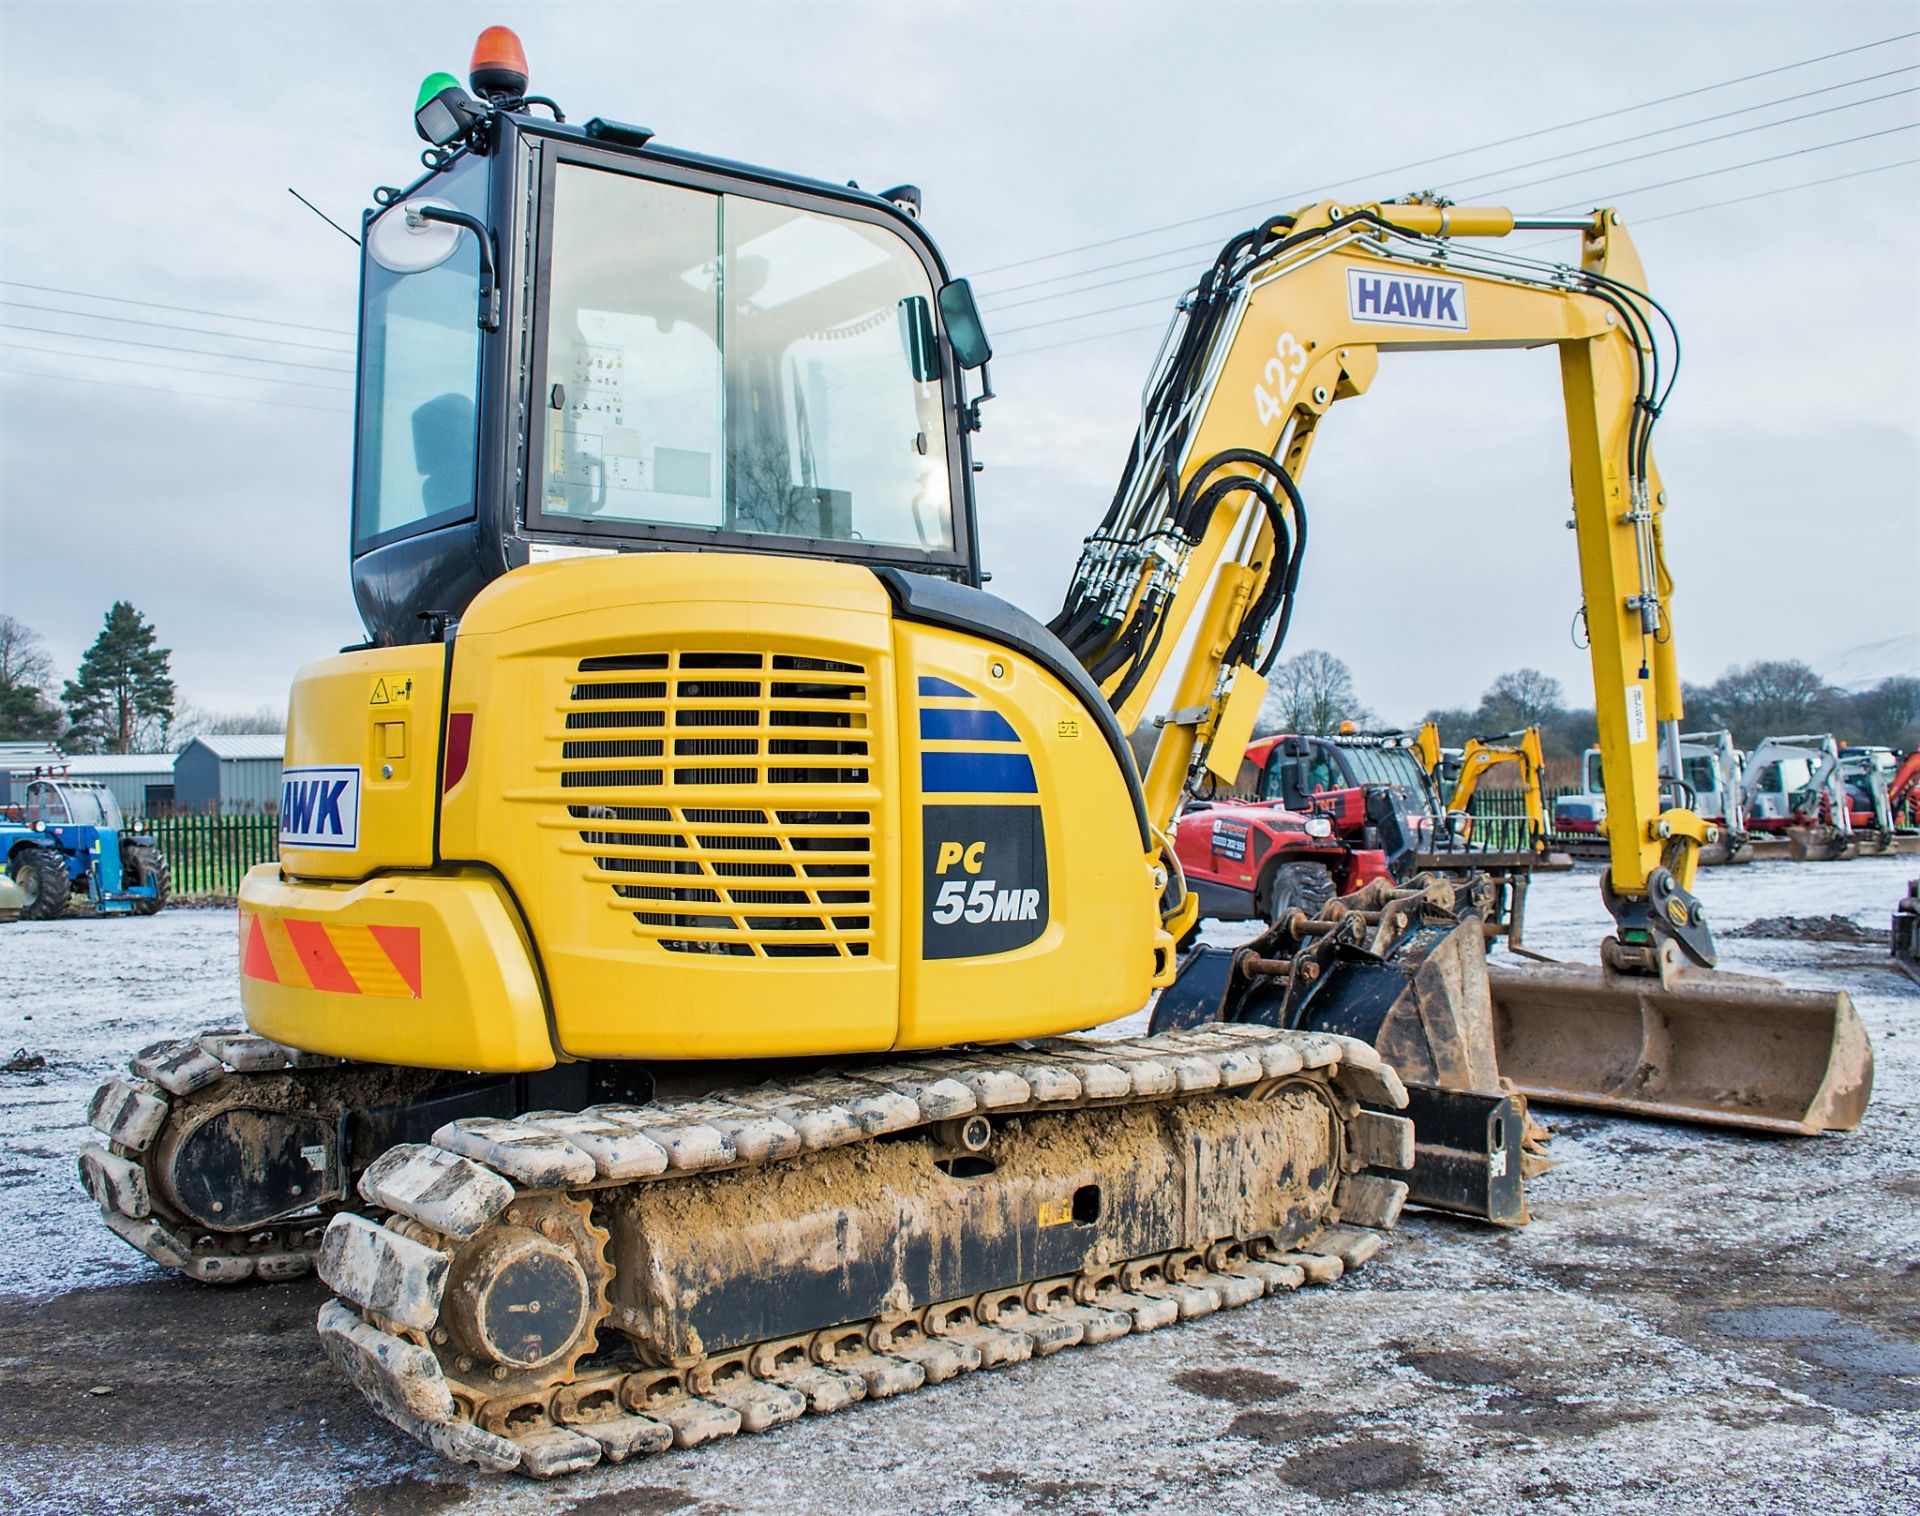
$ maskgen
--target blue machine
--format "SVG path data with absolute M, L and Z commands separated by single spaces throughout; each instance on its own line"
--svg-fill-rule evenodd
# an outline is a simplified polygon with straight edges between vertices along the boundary
M 19 915 L 26 920 L 53 920 L 65 914 L 74 891 L 82 889 L 95 910 L 104 914 L 153 915 L 163 907 L 171 890 L 168 862 L 151 835 L 127 835 L 121 810 L 111 791 L 98 782 L 49 775 L 28 780 L 22 802 L 0 811 L 0 852 L 7 872 L 23 897 Z

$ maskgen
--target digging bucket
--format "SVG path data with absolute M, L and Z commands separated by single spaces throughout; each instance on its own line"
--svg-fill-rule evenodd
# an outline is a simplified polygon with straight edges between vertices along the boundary
M 1785 1134 L 1851 1130 L 1861 1120 L 1870 1098 L 1874 1056 L 1865 1030 L 1846 992 L 1793 989 L 1768 979 L 1678 965 L 1667 960 L 1658 976 L 1621 973 L 1608 968 L 1568 965 L 1517 967 L 1488 964 L 1498 1062 L 1502 1075 L 1533 1101 Z

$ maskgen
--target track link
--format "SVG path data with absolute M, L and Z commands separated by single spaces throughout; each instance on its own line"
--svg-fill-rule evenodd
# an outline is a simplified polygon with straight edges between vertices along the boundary
M 99 1135 L 78 1156 L 79 1176 L 109 1229 L 155 1262 L 202 1282 L 224 1284 L 299 1277 L 311 1269 L 330 1216 L 353 1200 L 336 1142 L 319 1143 L 306 1196 L 290 1196 L 284 1213 L 251 1225 L 224 1227 L 185 1214 L 167 1180 L 167 1151 L 184 1128 L 224 1112 L 276 1107 L 296 1109 L 328 1124 L 371 1088 L 401 1099 L 449 1076 L 430 1071 L 351 1064 L 339 1058 L 306 1053 L 240 1029 L 213 1029 L 188 1038 L 153 1044 L 133 1056 L 126 1072 L 102 1083 L 89 1104 L 87 1122 Z
M 1370 1045 L 1333 1035 L 1221 1024 L 1125 1040 L 1052 1039 L 1032 1047 L 953 1053 L 688 1100 L 447 1123 L 428 1143 L 396 1146 L 362 1174 L 358 1188 L 372 1215 L 341 1212 L 325 1232 L 318 1269 L 337 1297 L 322 1308 L 317 1325 L 326 1350 L 380 1414 L 422 1443 L 457 1461 L 542 1478 L 781 1425 L 990 1368 L 1175 1324 L 1340 1276 L 1371 1258 L 1397 1219 L 1407 1185 L 1380 1172 L 1411 1166 L 1413 1137 L 1403 1086 Z M 940 1133 L 976 1114 L 998 1119 L 1132 1107 L 1196 1109 L 1224 1094 L 1296 1098 L 1338 1122 L 1331 1175 L 1319 1178 L 1309 1216 L 1290 1230 L 1192 1239 L 1201 1245 L 1094 1263 L 1076 1272 L 934 1302 L 892 1301 L 884 1313 L 714 1353 L 636 1355 L 609 1306 L 607 1234 L 593 1219 L 673 1182 L 789 1164 L 921 1128 Z M 469 1260 L 485 1248 L 496 1267 L 505 1249 L 528 1271 L 575 1259 L 577 1330 L 559 1345 L 538 1341 L 538 1315 L 517 1318 L 530 1346 L 514 1361 L 478 1362 L 463 1348 L 486 1309 Z

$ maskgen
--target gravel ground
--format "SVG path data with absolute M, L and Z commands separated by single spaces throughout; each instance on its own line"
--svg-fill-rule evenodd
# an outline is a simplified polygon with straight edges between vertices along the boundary
M 1725 965 L 1852 993 L 1877 1047 L 1877 1095 L 1861 1130 L 1841 1138 L 1776 1140 L 1578 1115 L 1553 1117 L 1558 1168 L 1530 1186 L 1533 1224 L 1513 1233 L 1410 1212 L 1384 1254 L 1352 1279 L 1186 1326 L 993 1373 L 729 1443 L 541 1486 L 444 1465 L 389 1429 L 331 1375 L 310 1328 L 324 1290 L 312 1281 L 218 1292 L 168 1278 L 103 1231 L 72 1180 L 87 1094 L 130 1050 L 161 1036 L 236 1019 L 231 914 L 178 910 L 153 918 L 0 927 L 0 1063 L 19 1046 L 47 1065 L 0 1075 L 0 1359 L 11 1383 L 0 1471 L 13 1516 L 61 1511 L 412 1512 L 1237 1512 L 1284 1503 L 1298 1512 L 1872 1512 L 1920 1509 L 1920 991 L 1888 967 L 1883 939 L 1723 937 Z M 1722 930 L 1764 918 L 1834 916 L 1881 932 L 1915 860 L 1894 857 L 1824 865 L 1763 863 L 1711 872 L 1701 885 Z M 1590 870 L 1537 881 L 1530 903 L 1529 943 L 1540 951 L 1588 959 L 1606 924 Z

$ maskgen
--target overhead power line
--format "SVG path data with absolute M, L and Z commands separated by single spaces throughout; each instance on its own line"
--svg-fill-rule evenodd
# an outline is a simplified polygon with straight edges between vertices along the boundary
M 1614 203 L 1630 195 L 1649 192 L 1804 155 L 1920 128 L 1920 121 L 1826 142 L 1629 189 L 1602 196 L 1587 197 L 1547 209 L 1554 213 L 1586 208 L 1599 203 Z M 1004 336 L 1109 314 L 1161 304 L 1172 297 L 1170 293 L 1073 314 L 1048 318 L 1001 330 L 1000 335 Z M 1640 160 L 1636 157 L 1597 167 L 1609 167 Z M 1505 191 L 1493 191 L 1494 196 Z
M 1434 156 L 1354 176 L 1288 196 L 1270 196 L 1242 206 L 1231 207 L 977 270 L 979 277 L 1121 243 L 1268 207 L 1281 199 L 1294 200 L 1361 179 L 1377 179 L 1590 124 L 1630 114 L 1897 43 L 1919 36 L 1920 31 L 1909 31 L 1859 45 L 1795 61 L 1710 84 Z
M 1625 190 L 1606 198 L 1613 200 L 1710 178 L 1725 174 L 1900 133 L 1920 129 L 1920 122 L 1913 122 L 1873 132 L 1796 149 L 1716 169 L 1670 179 Z M 1549 208 L 1551 214 L 1584 206 L 1586 202 L 1580 201 Z
M 107 314 L 74 310 L 31 302 L 0 299 L 0 307 L 16 308 L 107 323 L 218 337 L 230 341 L 240 341 L 321 352 L 344 357 L 352 356 L 333 346 L 298 341 L 290 339 L 257 336 Z
M 1720 208 L 1770 198 L 1800 190 L 1822 186 L 1901 168 L 1920 165 L 1920 156 L 1825 177 L 1773 190 L 1760 191 L 1745 195 L 1636 218 L 1636 226 Z
M 0 339 L 0 350 L 38 353 L 93 363 L 109 362 L 114 364 L 159 369 L 253 384 L 267 383 L 349 394 L 353 393 L 352 386 L 286 379 L 256 374 L 236 374 L 214 369 L 173 364 L 118 355 L 76 353 L 62 349 L 15 342 L 8 339 Z
M 1778 197 L 1920 164 L 1920 158 L 1908 158 L 1760 191 L 1719 201 L 1684 207 L 1651 215 L 1633 217 L 1633 225 L 1638 226 L 1729 206 Z M 998 354 L 1002 358 L 1025 356 L 1089 343 L 1151 332 L 1163 332 L 1166 328 L 1165 320 L 1063 339 Z M 1609 200 L 1620 197 L 1608 196 L 1600 198 Z M 1755 162 L 1768 162 L 1776 160 L 1768 159 Z M 1565 210 L 1573 206 L 1555 208 Z M 1011 334 L 1003 331 L 1000 336 Z
M 28 370 L 0 369 L 0 376 L 29 379 L 41 379 L 151 392 L 169 395 L 316 411 L 339 415 L 351 415 L 351 409 L 346 407 L 320 406 L 300 402 L 275 400 L 257 396 L 242 396 L 98 379 Z
M 1850 87 L 1920 70 L 1920 63 L 1764 101 L 1674 125 L 1572 149 L 1562 153 L 1487 172 L 1486 177 L 1513 172 L 1694 127 Z M 1148 277 L 1167 270 L 1153 270 L 1021 301 L 1001 302 L 1000 296 L 1052 284 L 1071 283 L 1096 274 L 1163 258 L 1213 249 L 1215 242 L 1208 240 L 1011 285 L 983 295 L 983 301 L 991 309 L 1004 310 L 1052 299 L 1066 298 L 1075 293 Z M 1352 178 L 1339 184 L 1356 182 Z
M 286 367 L 344 375 L 350 374 L 351 370 L 332 365 L 306 363 L 162 343 L 147 342 L 137 339 L 101 336 L 0 320 L 0 329 L 23 331 L 44 335 L 55 335 L 75 340 L 172 352 L 188 353 L 265 365 Z
M 252 315 L 195 307 L 167 304 L 121 296 L 11 280 L 0 279 L 1 286 L 179 313 L 213 317 L 226 320 L 341 336 L 351 338 L 355 335 L 351 330 L 298 323 Z
M 1462 191 L 1464 195 L 1477 198 L 1484 195 L 1505 196 L 1514 192 L 1584 173 L 1602 170 L 1742 137 L 1763 131 L 1918 93 L 1920 88 L 1909 88 L 1769 122 L 1759 123 L 1732 131 L 1655 149 L 1602 163 L 1592 164 L 1491 190 Z M 1513 172 L 1517 170 L 1502 170 L 1495 173 Z

